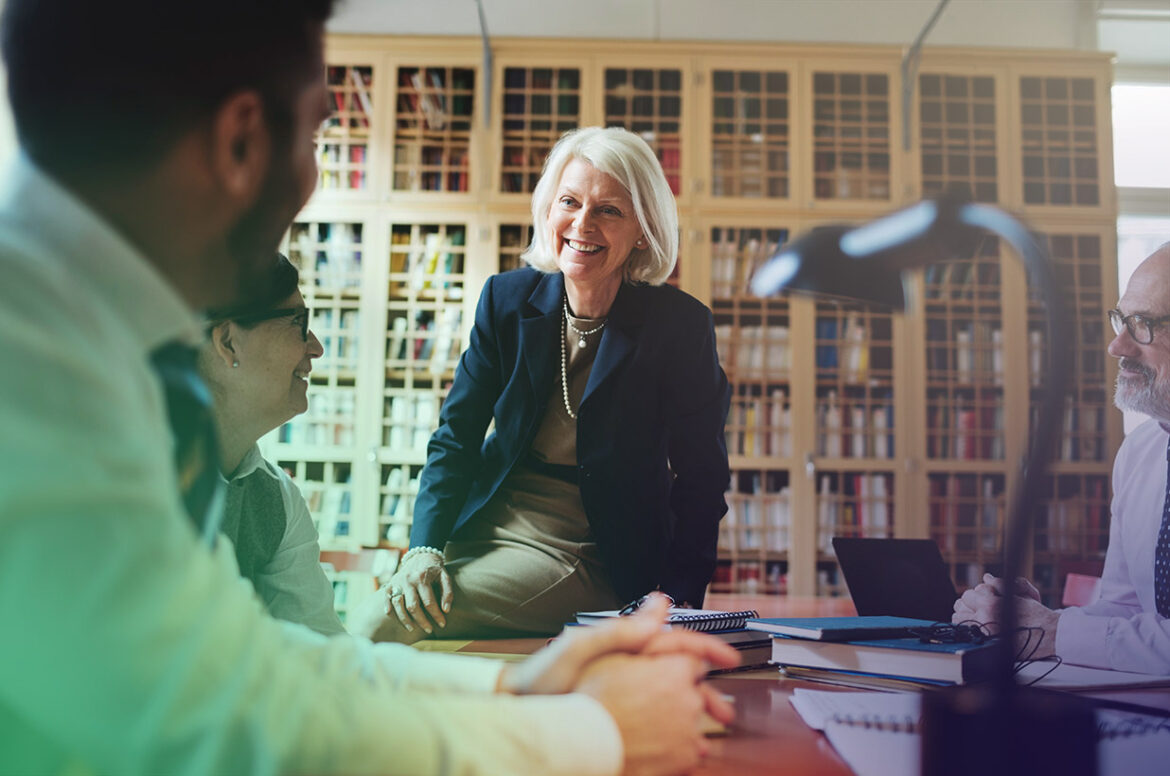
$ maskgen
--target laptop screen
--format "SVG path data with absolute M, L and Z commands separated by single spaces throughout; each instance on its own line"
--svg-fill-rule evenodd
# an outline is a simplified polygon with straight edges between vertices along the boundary
M 957 593 L 936 543 L 929 539 L 859 538 L 833 537 L 832 543 L 850 593 L 859 616 L 886 615 L 950 622 Z

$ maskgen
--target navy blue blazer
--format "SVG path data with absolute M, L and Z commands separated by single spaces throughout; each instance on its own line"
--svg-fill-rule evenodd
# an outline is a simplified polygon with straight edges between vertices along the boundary
M 729 471 L 724 432 L 731 391 L 717 357 L 711 312 L 700 302 L 671 286 L 622 285 L 613 303 L 578 412 L 577 429 L 577 474 L 584 508 L 616 593 L 629 600 L 656 588 L 698 607 L 715 568 L 719 520 L 725 513 Z M 560 372 L 563 276 L 524 268 L 491 277 L 482 291 L 468 349 L 461 357 L 437 430 L 431 438 L 414 513 L 410 544 L 440 547 L 482 510 L 530 448 Z M 485 439 L 486 427 L 494 418 L 496 430 Z

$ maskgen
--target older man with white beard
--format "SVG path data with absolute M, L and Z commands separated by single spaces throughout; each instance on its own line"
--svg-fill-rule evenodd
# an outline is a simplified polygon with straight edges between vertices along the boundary
M 1114 461 L 1112 520 L 1099 600 L 1089 606 L 1052 610 L 1042 605 L 1035 587 L 1021 578 L 1015 586 L 1021 627 L 1039 629 L 1043 634 L 1035 657 L 1058 655 L 1067 663 L 1162 675 L 1170 674 L 1170 384 L 1170 243 L 1163 244 L 1134 271 L 1123 297 L 1108 316 L 1116 334 L 1107 351 L 1120 361 L 1114 401 L 1118 407 L 1151 417 L 1126 437 Z M 954 622 L 975 620 L 995 627 L 1005 586 L 1003 580 L 985 574 L 984 583 L 964 593 L 955 605 Z

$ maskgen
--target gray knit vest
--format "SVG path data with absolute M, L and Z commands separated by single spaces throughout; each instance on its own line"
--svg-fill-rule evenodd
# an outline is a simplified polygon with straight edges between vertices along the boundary
M 241 575 L 256 585 L 257 578 L 271 562 L 284 536 L 287 521 L 280 486 L 277 480 L 262 465 L 248 475 L 232 481 L 227 490 L 225 511 L 221 532 L 232 541 Z

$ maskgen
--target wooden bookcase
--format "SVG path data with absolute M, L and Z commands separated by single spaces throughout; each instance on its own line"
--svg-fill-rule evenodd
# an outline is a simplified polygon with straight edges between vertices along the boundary
M 1107 539 L 1110 465 L 1121 438 L 1120 417 L 1109 400 L 1116 367 L 1103 351 L 1109 335 L 1104 313 L 1117 297 L 1108 58 L 1097 53 L 927 49 L 905 113 L 899 49 L 887 47 L 495 39 L 490 73 L 477 38 L 330 37 L 327 77 L 338 113 L 318 133 L 321 181 L 286 240 L 326 351 L 311 375 L 310 411 L 263 440 L 264 451 L 292 471 L 309 499 L 326 548 L 405 547 L 424 453 L 487 276 L 516 266 L 532 231 L 529 198 L 549 148 L 564 130 L 586 125 L 621 125 L 641 134 L 659 156 L 680 206 L 680 265 L 672 282 L 707 303 L 714 312 L 719 351 L 734 392 L 726 431 L 733 472 L 712 591 L 839 594 L 845 591 L 828 542 L 832 535 L 930 537 L 937 540 L 960 587 L 997 568 L 1006 506 L 1043 390 L 1043 312 L 1015 255 L 991 237 L 968 259 L 942 258 L 908 280 L 911 311 L 902 314 L 853 303 L 784 296 L 759 300 L 746 291 L 747 278 L 784 240 L 819 224 L 862 221 L 954 187 L 1023 216 L 1051 249 L 1073 321 L 1077 364 L 1063 439 L 1031 545 L 1030 570 L 1052 602 L 1067 572 L 1100 563 Z

